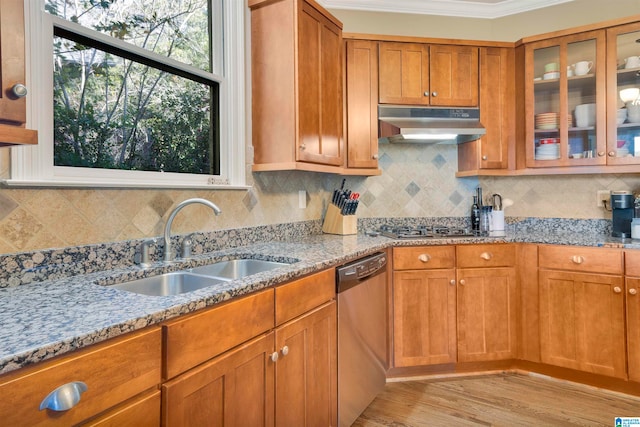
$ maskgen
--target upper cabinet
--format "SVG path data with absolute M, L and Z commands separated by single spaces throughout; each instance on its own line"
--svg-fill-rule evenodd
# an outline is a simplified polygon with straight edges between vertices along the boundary
M 607 29 L 607 86 L 608 90 L 607 101 L 607 163 L 614 165 L 635 165 L 640 164 L 640 23 L 634 23 Z
M 21 144 L 37 144 L 37 133 L 32 130 L 28 130 L 24 128 L 26 120 L 26 98 L 27 92 L 25 76 L 25 55 L 24 2 L 20 0 L 1 0 L 0 5 L 0 147 Z
M 606 163 L 606 103 L 605 30 L 594 31 L 543 40 L 525 45 L 525 101 L 526 167 L 602 165 Z
M 251 16 L 252 116 L 254 155 L 253 171 L 296 169 L 326 172 L 340 172 L 343 163 L 342 46 L 342 24 L 313 0 L 250 0 Z
M 443 45 L 430 45 L 414 43 L 380 42 L 379 47 L 379 102 L 385 104 L 473 107 L 478 106 L 478 48 L 469 46 Z

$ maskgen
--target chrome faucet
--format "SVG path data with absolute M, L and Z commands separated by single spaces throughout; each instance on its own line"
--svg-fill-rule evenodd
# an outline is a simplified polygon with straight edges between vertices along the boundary
M 187 205 L 199 203 L 209 207 L 214 211 L 215 215 L 219 215 L 221 211 L 219 207 L 213 203 L 205 199 L 199 198 L 192 198 L 184 201 L 177 205 L 170 214 L 168 219 L 165 225 L 164 234 L 164 262 L 172 261 L 173 255 L 173 251 L 171 245 L 170 236 L 170 232 L 173 221 L 178 212 Z

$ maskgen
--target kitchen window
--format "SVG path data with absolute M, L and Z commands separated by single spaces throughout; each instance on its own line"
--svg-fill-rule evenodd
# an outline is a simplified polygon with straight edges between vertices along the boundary
M 28 126 L 39 131 L 39 145 L 12 150 L 12 175 L 8 185 L 100 186 L 119 187 L 186 187 L 207 188 L 244 186 L 245 109 L 244 104 L 244 2 L 218 0 L 25 0 L 28 83 Z

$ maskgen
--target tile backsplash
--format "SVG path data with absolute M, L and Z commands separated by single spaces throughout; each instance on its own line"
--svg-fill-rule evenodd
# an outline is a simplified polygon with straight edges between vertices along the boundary
M 324 213 L 332 190 L 338 186 L 343 177 L 329 174 L 292 171 L 253 173 L 247 178 L 252 187 L 248 190 L 70 189 L 22 189 L 0 188 L 0 254 L 135 239 L 161 235 L 168 213 L 178 202 L 191 197 L 204 197 L 219 205 L 224 214 L 214 217 L 208 208 L 196 205 L 187 207 L 176 217 L 172 230 L 174 234 L 320 219 Z M 596 190 L 640 190 L 640 175 L 583 175 L 508 177 L 456 178 L 457 154 L 455 145 L 380 144 L 381 177 L 347 177 L 347 187 L 362 194 L 357 216 L 363 218 L 386 217 L 452 217 L 467 216 L 476 186 L 481 184 L 486 194 L 499 193 L 515 202 L 505 210 L 507 216 L 556 218 L 609 218 L 611 214 L 596 206 Z M 0 176 L 9 177 L 8 147 L 0 150 Z M 307 191 L 307 208 L 298 208 L 299 190 Z

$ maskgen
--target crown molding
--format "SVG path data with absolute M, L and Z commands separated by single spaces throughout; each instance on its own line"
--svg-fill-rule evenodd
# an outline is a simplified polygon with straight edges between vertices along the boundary
M 420 0 L 317 0 L 324 8 L 381 12 L 405 13 L 488 19 L 494 19 L 569 2 L 574 0 L 478 0 L 474 1 L 464 0 L 432 0 L 428 1 Z

